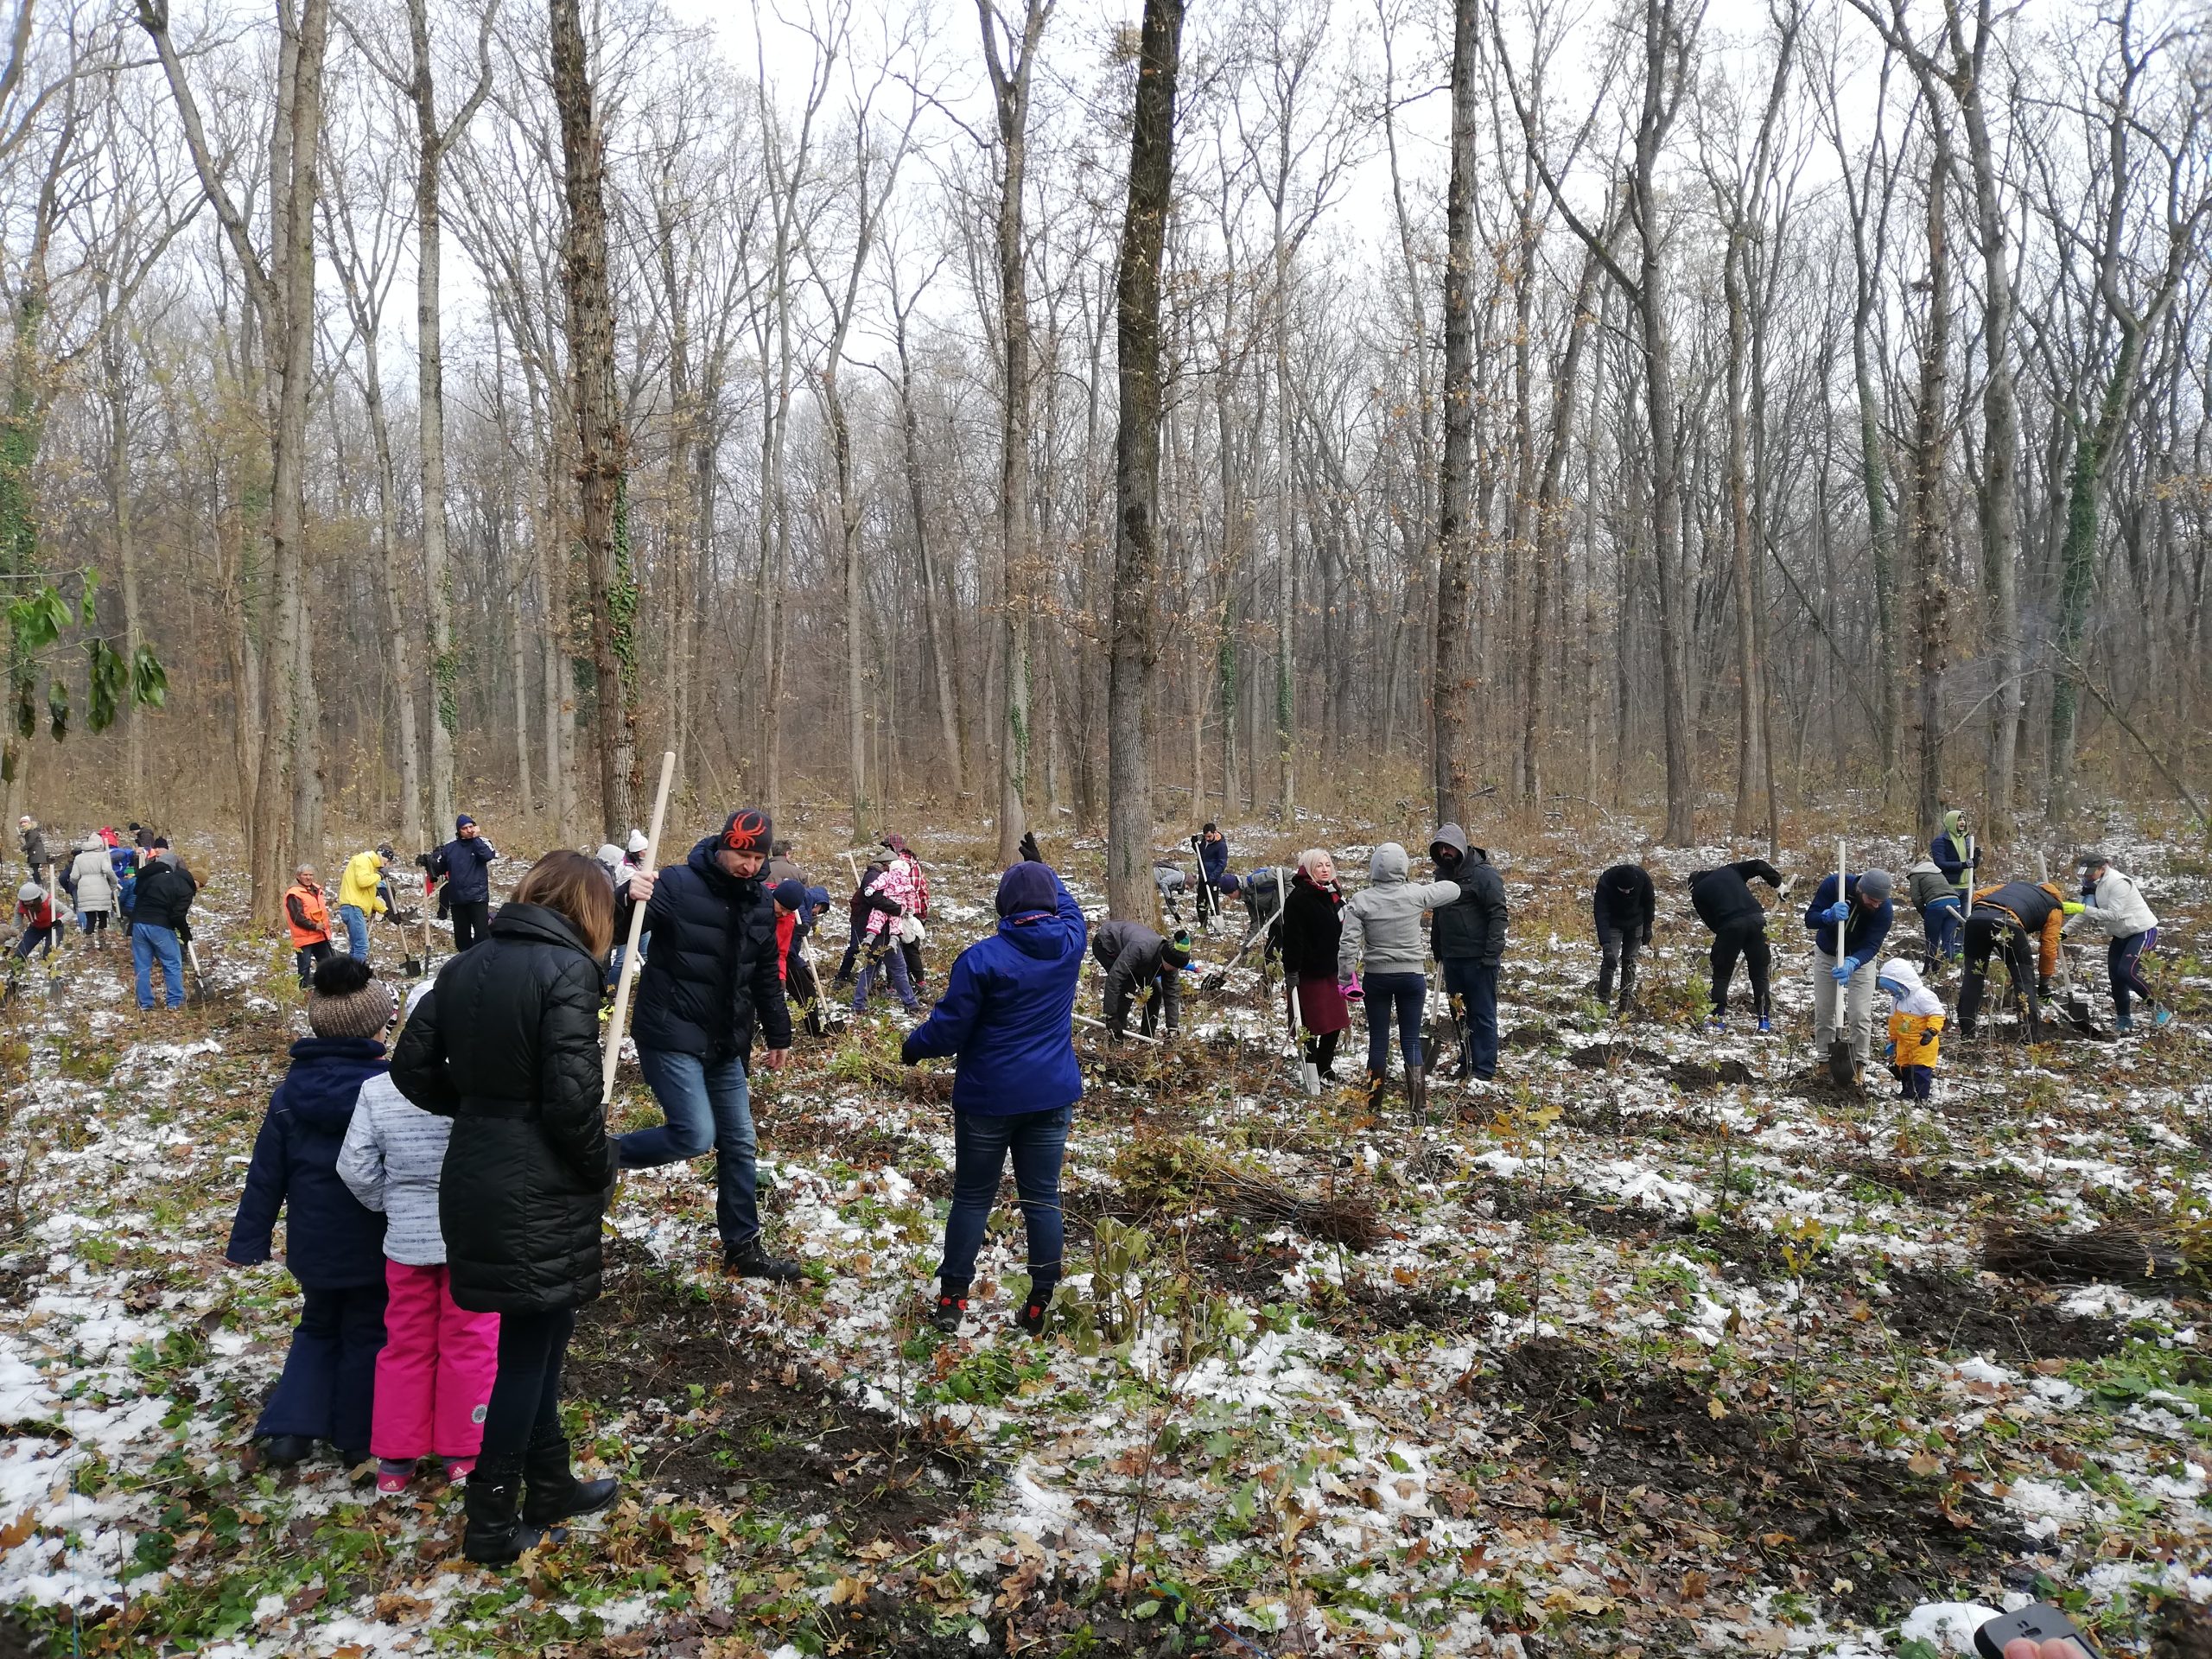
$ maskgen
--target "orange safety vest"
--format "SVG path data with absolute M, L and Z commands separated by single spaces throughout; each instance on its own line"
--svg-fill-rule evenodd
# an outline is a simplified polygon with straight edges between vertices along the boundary
M 296 885 L 286 892 L 285 918 L 295 949 L 302 949 L 311 944 L 328 942 L 328 915 L 326 896 L 321 890 Z M 303 928 L 293 919 L 291 900 L 297 898 L 300 912 L 309 918 L 310 926 Z

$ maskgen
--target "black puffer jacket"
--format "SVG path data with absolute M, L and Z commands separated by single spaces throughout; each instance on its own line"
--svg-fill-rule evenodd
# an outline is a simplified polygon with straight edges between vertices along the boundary
M 1599 928 L 1639 935 L 1645 944 L 1650 943 L 1656 911 L 1656 889 L 1649 873 L 1638 865 L 1624 863 L 1609 868 L 1598 877 L 1593 892 L 1593 916 Z
M 1341 912 L 1344 898 L 1333 883 L 1324 889 L 1302 868 L 1293 877 L 1282 917 L 1281 957 L 1285 973 L 1294 978 L 1335 979 L 1343 925 Z
M 1501 962 L 1508 931 L 1508 906 L 1502 877 L 1480 849 L 1471 849 L 1460 825 L 1450 823 L 1441 825 L 1429 849 L 1440 880 L 1457 883 L 1460 897 L 1433 912 L 1431 944 L 1436 959 L 1471 959 L 1492 967 Z
M 791 1029 L 778 963 L 773 900 L 758 879 L 741 880 L 726 873 L 715 860 L 720 837 L 709 836 L 694 846 L 683 864 L 660 871 L 647 907 L 645 927 L 652 940 L 640 979 L 634 1035 L 640 1048 L 683 1052 L 713 1062 L 735 1055 L 748 1066 L 756 1026 L 772 1050 L 789 1047 Z
M 1696 914 L 1715 932 L 1755 922 L 1763 926 L 1766 912 L 1748 887 L 1748 879 L 1761 879 L 1778 890 L 1783 883 L 1780 874 L 1766 861 L 1753 859 L 1692 874 L 1689 892 Z
M 164 855 L 150 861 L 137 879 L 133 914 L 135 923 L 176 929 L 184 925 L 197 891 L 197 881 L 172 855 Z
M 578 1306 L 597 1298 L 601 1280 L 601 1224 L 615 1166 L 601 1109 L 599 1011 L 603 970 L 568 920 L 542 906 L 508 904 L 493 918 L 487 940 L 450 962 L 404 1028 L 391 1063 L 392 1081 L 415 1105 L 454 1120 L 441 1174 L 440 1213 L 454 1302 L 471 1312 L 532 1313 Z

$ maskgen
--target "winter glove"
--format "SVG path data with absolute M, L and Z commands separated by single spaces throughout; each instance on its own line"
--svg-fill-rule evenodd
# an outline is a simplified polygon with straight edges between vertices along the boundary
M 1033 831 L 1025 831 L 1018 849 L 1021 859 L 1026 861 L 1044 862 Z
M 1934 1031 L 1930 1030 L 1923 1032 L 1919 1039 L 1919 1046 L 1929 1046 L 1936 1041 L 1936 1034 Z
M 1350 976 L 1343 976 L 1338 982 L 1338 988 L 1342 997 L 1348 1002 L 1359 1002 L 1363 1001 L 1363 991 L 1357 981 Z
M 1642 946 L 1647 948 L 1652 944 L 1653 936 L 1651 930 L 1646 927 L 1642 932 L 1640 941 Z
M 1885 1046 L 1885 1064 L 1894 1066 L 1897 1063 L 1897 1045 L 1892 1041 Z
M 1853 960 L 1847 958 L 1829 969 L 1830 976 L 1840 986 L 1847 984 L 1859 965 Z
M 1839 899 L 1824 912 L 1824 918 L 1830 922 L 1842 921 L 1849 916 L 1851 906 L 1847 899 Z
M 2069 917 L 2083 913 L 2086 908 L 2083 904 L 2077 902 L 2066 902 L 2062 904 L 2061 908 L 2063 913 Z
M 918 1052 L 916 1042 L 918 1032 L 910 1032 L 901 1045 L 901 1064 L 909 1066 L 915 1065 L 924 1057 Z

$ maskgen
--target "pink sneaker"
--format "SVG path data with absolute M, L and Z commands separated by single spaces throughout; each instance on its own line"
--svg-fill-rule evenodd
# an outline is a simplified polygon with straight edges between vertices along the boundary
M 461 1484 L 472 1472 L 475 1464 L 475 1459 L 458 1459 L 447 1460 L 445 1466 L 446 1479 L 448 1484 Z
M 377 1491 L 379 1495 L 395 1495 L 404 1492 L 409 1485 L 413 1471 L 412 1461 L 392 1459 L 380 1459 L 378 1465 Z

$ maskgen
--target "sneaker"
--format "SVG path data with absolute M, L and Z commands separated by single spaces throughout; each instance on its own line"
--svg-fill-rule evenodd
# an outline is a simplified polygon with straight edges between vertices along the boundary
M 1761 1034 L 1770 1034 L 1771 1027 L 1770 1017 L 1761 1016 L 1757 1021 L 1757 1032 Z
M 2116 1033 L 2126 1035 L 2133 1031 L 2133 1015 L 2122 1014 L 2115 1016 L 2114 1025 Z
M 474 1458 L 448 1459 L 444 1465 L 444 1475 L 448 1486 L 463 1484 L 474 1469 L 476 1461 Z
M 396 1495 L 404 1492 L 410 1483 L 414 1465 L 410 1459 L 378 1459 L 375 1489 L 380 1496 Z
M 763 1279 L 779 1284 L 794 1282 L 804 1275 L 797 1261 L 768 1254 L 757 1234 L 743 1245 L 725 1249 L 724 1273 L 738 1277 Z
M 1709 1017 L 1706 1027 L 1708 1032 L 1717 1033 L 1724 1032 L 1726 1028 L 1726 1020 L 1722 1016 L 1716 1014 Z
M 1055 1287 L 1051 1283 L 1033 1287 L 1021 1308 L 1015 1316 L 1014 1323 L 1027 1335 L 1041 1337 Z
M 935 1299 L 928 1317 L 931 1325 L 946 1336 L 957 1336 L 968 1309 L 969 1299 L 964 1291 L 957 1294 L 941 1291 Z

